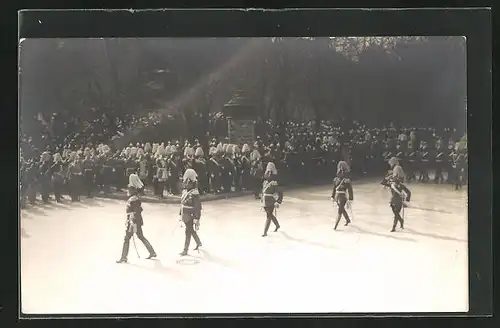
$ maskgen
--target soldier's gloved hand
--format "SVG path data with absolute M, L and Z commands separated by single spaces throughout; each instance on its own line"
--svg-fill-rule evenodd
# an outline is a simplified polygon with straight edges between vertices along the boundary
M 200 224 L 199 219 L 195 219 L 193 220 L 194 226 L 194 228 L 196 231 L 199 230 Z

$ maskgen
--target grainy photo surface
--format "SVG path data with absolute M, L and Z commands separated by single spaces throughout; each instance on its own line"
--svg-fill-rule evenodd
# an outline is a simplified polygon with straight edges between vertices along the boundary
M 468 311 L 467 164 L 466 38 L 458 36 L 406 36 L 360 37 L 303 38 L 126 38 L 22 39 L 19 45 L 20 98 L 21 310 L 23 314 L 294 313 L 464 312 Z

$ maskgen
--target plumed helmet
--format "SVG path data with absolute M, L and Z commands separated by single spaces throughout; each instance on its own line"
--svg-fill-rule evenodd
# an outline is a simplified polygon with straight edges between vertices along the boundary
M 156 155 L 158 147 L 159 146 L 158 143 L 153 143 L 152 148 L 152 153 L 155 153 Z
M 233 155 L 234 153 L 234 146 L 230 144 L 226 146 L 225 153 L 228 155 Z
M 200 147 L 198 147 L 195 152 L 195 156 L 200 157 L 200 156 L 204 156 L 204 153 L 202 148 Z
M 227 153 L 228 144 L 223 144 L 222 147 L 222 151 L 225 153 Z
M 339 162 L 337 166 L 337 173 L 342 172 L 346 173 L 350 171 L 349 165 L 344 161 L 339 161 Z
M 145 150 L 144 152 L 143 148 L 138 148 L 137 151 L 137 156 L 144 156 L 145 154 Z
M 53 159 L 55 162 L 62 161 L 62 158 L 60 153 L 56 153 L 53 155 Z
M 223 147 L 221 143 L 219 143 L 216 148 L 216 153 L 219 154 L 223 153 L 224 149 L 223 151 Z
M 130 155 L 134 156 L 137 155 L 137 149 L 138 151 L 137 147 L 131 147 Z
M 184 183 L 188 181 L 195 182 L 197 181 L 198 177 L 198 176 L 194 169 L 189 168 L 189 169 L 186 170 L 183 176 L 183 181 Z
M 256 148 L 255 151 L 254 149 L 250 155 L 250 160 L 255 161 L 260 159 L 261 157 L 261 156 L 258 150 Z
M 388 161 L 389 165 L 393 166 L 395 165 L 399 165 L 399 162 L 398 158 L 394 157 L 390 158 Z
M 148 142 L 146 142 L 144 148 L 144 152 L 148 153 L 151 152 L 152 148 L 151 144 Z
M 277 171 L 275 164 L 272 162 L 268 162 L 267 167 L 266 165 L 265 175 L 274 174 L 272 175 L 277 175 L 278 172 Z
M 242 148 L 242 152 L 245 153 L 251 152 L 250 151 L 250 147 L 249 145 L 245 143 Z
M 217 152 L 217 151 L 216 147 L 211 147 L 209 150 L 209 155 L 212 156 L 216 154 Z
M 185 150 L 184 155 L 187 156 L 191 157 L 194 156 L 195 152 L 193 148 L 189 147 L 188 146 Z
M 239 154 L 241 152 L 239 147 L 237 146 L 239 145 L 233 145 L 233 150 L 234 154 Z
M 142 182 L 137 174 L 133 173 L 129 175 L 129 182 L 128 186 L 130 187 L 134 187 L 135 188 L 140 189 L 144 186 L 143 182 Z
M 171 146 L 170 147 L 171 154 L 173 154 L 177 152 L 177 147 L 173 145 Z

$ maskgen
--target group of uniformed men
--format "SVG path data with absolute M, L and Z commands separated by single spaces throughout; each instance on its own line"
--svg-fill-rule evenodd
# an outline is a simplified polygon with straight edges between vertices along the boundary
M 349 163 L 352 177 L 384 172 L 389 158 L 396 157 L 405 168 L 407 181 L 429 182 L 429 171 L 436 171 L 434 182 L 445 183 L 444 171 L 448 173 L 447 180 L 458 188 L 465 184 L 467 179 L 467 148 L 456 144 L 456 140 L 450 138 L 447 144 L 443 137 L 436 136 L 426 137 L 431 131 L 402 131 L 398 134 L 395 129 L 369 129 L 361 127 L 344 132 L 334 128 L 326 131 L 306 132 L 295 126 L 286 128 L 283 133 L 268 134 L 257 138 L 254 143 L 240 145 L 230 144 L 228 139 L 222 140 L 212 139 L 208 147 L 204 147 L 196 140 L 192 143 L 186 141 L 183 146 L 179 142 L 135 144 L 114 152 L 108 145 L 89 146 L 78 149 L 54 149 L 53 154 L 44 151 L 39 160 L 31 159 L 25 162 L 21 156 L 21 170 L 20 193 L 22 207 L 28 201 L 34 205 L 37 192 L 41 194 L 43 203 L 50 200 L 49 194 L 53 193 L 57 202 L 61 201 L 63 192 L 69 194 L 72 201 L 79 201 L 81 195 L 92 197 L 97 192 L 112 193 L 112 187 L 119 191 L 127 187 L 129 175 L 136 172 L 147 188 L 151 188 L 157 197 L 164 197 L 164 193 L 180 195 L 182 176 L 187 169 L 192 168 L 198 173 L 200 193 L 218 193 L 252 189 L 258 199 L 267 163 L 273 161 L 280 172 L 280 184 L 305 183 L 315 180 L 332 179 L 338 163 L 343 160 Z

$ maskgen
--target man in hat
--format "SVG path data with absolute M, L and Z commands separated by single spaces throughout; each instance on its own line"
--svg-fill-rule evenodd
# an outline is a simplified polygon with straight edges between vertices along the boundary
M 202 245 L 201 241 L 197 233 L 201 216 L 201 212 L 202 208 L 200 195 L 197 186 L 197 173 L 192 169 L 187 169 L 183 177 L 183 189 L 181 197 L 181 206 L 179 214 L 185 227 L 185 238 L 183 251 L 179 254 L 186 257 L 192 236 L 195 241 L 197 247 L 193 250 L 198 250 Z
M 404 201 L 409 202 L 411 197 L 411 193 L 409 189 L 402 184 L 402 178 L 398 176 L 394 176 L 392 180 L 383 182 L 386 187 L 390 187 L 392 196 L 390 202 L 390 206 L 393 212 L 394 216 L 393 226 L 392 227 L 391 232 L 395 232 L 398 221 L 400 224 L 400 228 L 404 230 L 404 219 L 400 213 L 404 206 Z
M 348 214 L 346 210 L 347 201 L 352 202 L 353 200 L 353 190 L 350 178 L 349 177 L 349 168 L 348 164 L 344 161 L 339 161 L 337 168 L 337 174 L 333 182 L 333 186 L 331 198 L 337 203 L 338 210 L 336 222 L 334 228 L 336 230 L 340 221 L 343 215 L 346 221 L 345 226 L 347 226 L 351 221 Z M 345 194 L 348 193 L 348 196 Z
M 281 189 L 278 184 L 277 171 L 274 162 L 268 162 L 264 175 L 264 180 L 262 188 L 262 199 L 263 207 L 266 213 L 266 221 L 264 231 L 262 237 L 266 237 L 271 221 L 272 221 L 275 226 L 275 233 L 281 227 L 276 217 L 273 212 L 282 203 L 283 199 L 283 193 Z M 277 194 L 277 198 L 275 198 L 275 194 Z
M 148 260 L 157 256 L 152 246 L 143 234 L 143 230 L 142 228 L 144 224 L 142 214 L 143 210 L 141 201 L 138 195 L 138 189 L 131 185 L 128 187 L 128 194 L 129 198 L 127 202 L 126 209 L 127 218 L 125 223 L 126 228 L 121 257 L 116 263 L 126 263 L 131 239 L 135 233 L 138 238 L 145 246 L 149 253 Z M 136 182 L 131 181 L 133 185 Z
M 222 158 L 223 174 L 223 184 L 224 192 L 231 192 L 234 185 L 234 180 L 236 172 L 236 167 L 235 163 L 234 158 L 233 146 L 229 144 L 225 146 L 225 151 Z

